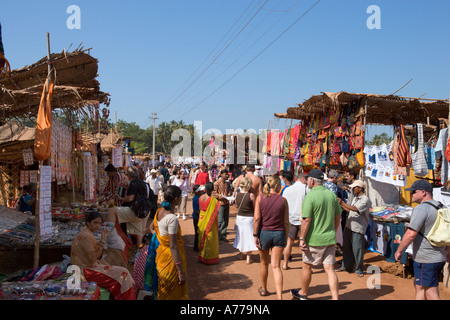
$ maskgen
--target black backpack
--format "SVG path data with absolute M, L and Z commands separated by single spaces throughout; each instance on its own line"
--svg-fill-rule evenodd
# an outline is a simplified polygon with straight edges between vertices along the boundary
M 157 206 L 155 199 L 154 194 L 152 190 L 146 182 L 142 181 L 145 185 L 147 189 L 147 197 L 142 196 L 138 191 L 135 195 L 135 198 L 131 204 L 131 209 L 133 210 L 137 217 L 142 218 L 140 219 L 147 217 L 150 213 L 150 217 L 153 219 L 156 212 Z

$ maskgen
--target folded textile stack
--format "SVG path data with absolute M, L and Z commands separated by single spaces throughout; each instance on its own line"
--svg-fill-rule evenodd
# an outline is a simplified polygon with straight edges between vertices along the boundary
M 401 205 L 386 205 L 380 206 L 375 207 L 370 210 L 370 214 L 374 220 L 383 221 L 409 221 L 411 216 L 412 208 L 407 206 Z

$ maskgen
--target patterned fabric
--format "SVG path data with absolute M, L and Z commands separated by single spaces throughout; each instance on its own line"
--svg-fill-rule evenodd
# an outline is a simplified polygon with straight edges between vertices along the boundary
M 140 290 L 144 290 L 144 276 L 147 258 L 149 245 L 145 245 L 141 250 L 135 260 L 133 270 L 133 277 L 135 282 L 134 287 L 135 294 L 138 295 L 138 294 Z
M 410 166 L 412 162 L 411 160 L 411 156 L 409 148 L 409 145 L 405 135 L 404 127 L 402 124 L 400 127 L 400 132 L 398 144 L 397 157 L 398 166 L 402 167 L 406 167 Z
M 417 124 L 417 131 L 418 147 L 416 151 L 411 155 L 412 162 L 412 166 L 415 174 L 422 177 L 427 175 L 428 173 L 428 167 L 427 162 L 425 157 L 425 153 L 423 133 L 423 127 L 421 123 Z
M 221 196 L 228 196 L 229 193 L 228 186 L 227 182 L 221 178 L 222 179 L 220 179 L 214 183 L 214 189 L 212 193 L 212 195 L 216 198 L 221 198 L 220 200 L 217 200 L 223 205 L 228 205 L 229 203 L 230 202 L 226 199 L 223 199 L 222 200 Z
M 111 202 L 112 200 L 115 206 L 121 206 L 122 203 L 118 200 L 118 188 L 121 186 L 126 186 L 126 178 L 122 173 L 118 172 L 116 172 L 113 178 L 108 179 L 108 181 L 106 185 L 101 194 L 104 198 L 106 202 Z

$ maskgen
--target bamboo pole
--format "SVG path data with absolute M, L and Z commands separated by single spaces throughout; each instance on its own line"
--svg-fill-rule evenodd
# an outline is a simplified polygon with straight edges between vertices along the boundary
M 40 192 L 41 172 L 41 168 L 44 164 L 44 161 L 40 160 L 39 163 L 37 182 L 36 198 L 35 221 L 34 258 L 34 268 L 37 268 L 39 266 L 40 234 Z M 46 83 L 46 93 L 48 93 L 49 86 L 50 82 L 47 80 L 51 78 L 51 74 L 53 67 L 51 63 L 50 50 L 50 36 L 47 31 L 47 49 L 48 69 L 48 73 Z

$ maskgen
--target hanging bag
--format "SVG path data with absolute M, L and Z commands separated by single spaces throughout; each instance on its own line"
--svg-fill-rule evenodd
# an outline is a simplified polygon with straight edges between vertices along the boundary
M 428 173 L 428 167 L 425 156 L 424 143 L 423 134 L 423 130 L 422 123 L 421 125 L 420 123 L 416 125 L 417 141 L 417 150 L 412 154 L 411 155 L 412 165 L 415 175 L 422 176 L 422 177 L 427 175 Z

